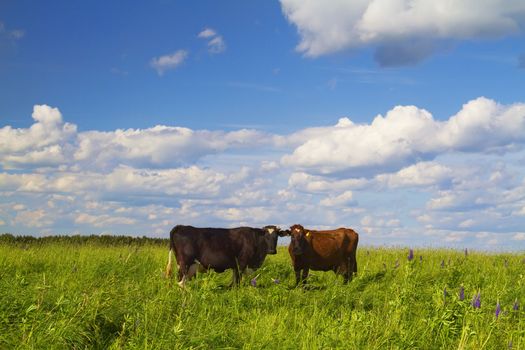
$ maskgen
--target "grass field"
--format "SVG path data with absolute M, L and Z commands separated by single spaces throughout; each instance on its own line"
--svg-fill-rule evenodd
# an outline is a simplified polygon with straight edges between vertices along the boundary
M 358 253 L 359 275 L 347 286 L 331 272 L 313 272 L 306 287 L 295 288 L 293 272 L 287 250 L 281 246 L 278 254 L 267 258 L 262 268 L 243 279 L 241 287 L 230 289 L 231 273 L 218 274 L 214 273 L 201 274 L 182 291 L 174 281 L 162 277 L 167 257 L 167 246 L 156 244 L 108 246 L 93 244 L 75 245 L 67 243 L 53 243 L 41 245 L 16 245 L 1 243 L 0 251 L 0 349 L 82 349 L 86 348 L 189 349 L 223 348 L 310 349 L 525 349 L 525 319 L 522 305 L 515 311 L 515 301 L 525 302 L 525 254 L 486 254 L 446 250 L 414 250 L 414 260 L 407 261 L 408 249 L 360 248 Z M 480 308 L 472 307 L 472 298 L 480 292 Z M 498 301 L 502 308 L 497 318 L 495 309 Z M 464 287 L 464 300 L 460 300 L 460 287 Z M 249 281 L 256 276 L 256 288 Z

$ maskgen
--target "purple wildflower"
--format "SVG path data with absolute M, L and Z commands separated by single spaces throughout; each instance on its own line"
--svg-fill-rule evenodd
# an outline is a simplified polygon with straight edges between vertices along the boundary
M 479 291 L 477 294 L 478 295 L 475 295 L 472 301 L 472 305 L 473 307 L 478 309 L 481 308 L 481 296 Z
M 445 262 L 443 258 L 440 265 L 442 269 L 443 268 L 445 267 Z
M 501 311 L 501 309 L 499 301 L 498 300 L 496 307 L 495 312 L 495 316 L 497 319 Z
M 518 311 L 519 309 L 519 304 L 517 298 L 516 298 L 514 303 L 513 305 L 513 309 L 514 311 Z
M 257 286 L 257 282 L 256 277 L 254 278 L 250 281 L 250 283 L 252 287 L 256 287 Z
M 273 279 L 273 283 L 275 284 L 279 284 L 280 282 L 280 280 L 278 279 Z
M 465 297 L 464 294 L 464 288 L 465 287 L 461 286 L 459 292 L 459 300 L 462 301 L 463 301 Z
M 413 249 L 409 249 L 408 260 L 408 261 L 412 261 L 414 258 L 414 254 Z

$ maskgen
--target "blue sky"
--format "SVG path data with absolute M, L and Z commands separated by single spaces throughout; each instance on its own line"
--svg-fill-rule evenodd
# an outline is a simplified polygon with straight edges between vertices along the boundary
M 525 111 L 525 6 L 519 1 L 494 1 L 487 3 L 465 0 L 444 7 L 430 0 L 405 1 L 365 0 L 359 2 L 282 0 L 278 1 L 196 1 L 104 2 L 56 1 L 52 2 L 4 1 L 0 4 L 0 182 L 0 231 L 37 235 L 56 233 L 123 233 L 162 236 L 175 224 L 224 226 L 304 223 L 312 227 L 351 226 L 359 231 L 365 244 L 385 244 L 466 246 L 483 249 L 507 249 L 525 246 Z

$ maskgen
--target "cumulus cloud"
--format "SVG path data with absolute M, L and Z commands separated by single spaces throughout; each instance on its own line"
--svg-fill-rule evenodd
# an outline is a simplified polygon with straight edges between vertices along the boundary
M 334 126 L 308 128 L 286 135 L 272 134 L 255 130 L 220 131 L 196 130 L 173 126 L 158 126 L 142 129 L 79 132 L 75 125 L 67 124 L 58 109 L 43 105 L 33 108 L 33 125 L 19 129 L 6 126 L 0 129 L 0 216 L 6 231 L 26 234 L 40 232 L 66 233 L 74 231 L 85 233 L 102 232 L 164 235 L 177 223 L 224 226 L 277 224 L 285 227 L 297 221 L 311 227 L 324 228 L 347 226 L 357 228 L 366 243 L 427 244 L 429 235 L 436 238 L 435 244 L 459 243 L 480 247 L 499 237 L 511 238 L 523 231 L 525 214 L 524 149 L 524 104 L 501 105 L 484 97 L 465 103 L 458 113 L 445 120 L 435 120 L 429 112 L 413 106 L 398 106 L 368 123 L 357 124 L 344 117 Z M 486 236 L 476 237 L 480 232 L 487 232 Z
M 396 170 L 416 161 L 432 159 L 438 154 L 455 151 L 468 152 L 503 152 L 514 149 L 525 141 L 525 104 L 521 103 L 504 106 L 486 98 L 479 98 L 466 103 L 459 112 L 446 121 L 436 121 L 428 111 L 412 106 L 398 106 L 387 112 L 386 116 L 379 115 L 369 124 L 354 124 L 349 118 L 343 118 L 333 127 L 325 128 L 314 134 L 290 154 L 282 158 L 283 164 L 299 168 L 314 174 L 336 175 L 341 174 L 359 176 L 365 173 Z
M 475 192 L 462 191 L 453 189 L 451 190 L 439 191 L 436 197 L 429 200 L 426 207 L 431 210 L 458 210 L 465 211 L 484 208 L 491 204 L 487 199 Z
M 222 36 L 220 35 L 214 30 L 210 28 L 206 28 L 198 34 L 198 37 L 207 40 L 208 52 L 214 54 L 223 53 L 226 49 L 226 44 Z
M 216 31 L 210 28 L 205 28 L 205 29 L 201 31 L 198 35 L 199 39 L 200 38 L 208 39 L 216 36 L 217 35 Z
M 33 210 L 19 211 L 14 219 L 14 224 L 22 225 L 26 227 L 39 228 L 49 226 L 53 224 L 54 220 L 50 217 L 49 213 L 47 213 L 41 209 Z
M 333 0 L 326 1 L 308 0 L 281 0 L 282 10 L 288 20 L 297 27 L 301 40 L 297 47 L 298 51 L 308 56 L 315 57 L 344 50 L 358 49 L 369 46 L 377 47 L 376 58 L 381 65 L 388 66 L 414 63 L 433 53 L 441 42 L 463 40 L 496 38 L 521 32 L 525 23 L 525 3 L 520 0 L 499 0 L 480 2 L 473 0 L 465 0 L 445 3 L 428 0 L 371 0 L 355 1 Z
M 82 171 L 78 172 L 59 172 L 48 174 L 18 174 L 0 173 L 0 190 L 40 193 L 70 193 L 74 194 L 85 193 L 98 194 L 104 196 L 118 196 L 122 197 L 142 195 L 155 196 L 166 196 L 183 195 L 193 197 L 217 195 L 223 186 L 234 184 L 241 180 L 236 173 L 226 174 L 208 169 L 202 169 L 196 166 L 161 170 L 155 169 L 140 169 L 124 166 L 119 166 L 108 173 Z
M 106 214 L 102 215 L 92 215 L 85 213 L 79 213 L 73 221 L 77 224 L 88 224 L 94 227 L 106 227 L 116 225 L 133 225 L 137 223 L 136 219 L 126 217 L 109 215 Z
M 185 61 L 189 54 L 188 50 L 179 50 L 175 52 L 158 57 L 152 58 L 150 62 L 150 66 L 156 70 L 159 76 L 162 76 L 167 70 L 171 70 L 175 69 L 181 65 Z
M 348 206 L 352 206 L 357 204 L 357 202 L 353 199 L 353 195 L 352 191 L 346 191 L 341 194 L 337 195 L 332 195 L 325 198 L 320 201 L 320 204 L 323 206 L 331 207 Z
M 108 131 L 108 132 L 95 131 L 77 132 L 76 125 L 64 122 L 60 110 L 44 105 L 35 105 L 32 116 L 35 123 L 28 128 L 17 129 L 7 126 L 0 128 L 0 159 L 2 168 L 9 169 L 51 165 L 55 166 L 64 165 L 90 169 L 97 168 L 110 169 L 120 164 L 141 167 L 154 167 L 166 168 L 192 164 L 198 159 L 206 155 L 220 153 L 230 149 L 247 149 L 264 145 L 270 145 L 274 142 L 272 136 L 255 130 L 243 129 L 227 132 L 223 131 L 193 130 L 188 128 L 157 125 L 151 128 Z
M 454 173 L 451 168 L 436 162 L 419 162 L 419 163 L 406 167 L 395 173 L 376 175 L 376 180 L 380 183 L 384 184 L 391 188 L 404 187 L 426 187 L 434 185 L 441 185 L 452 180 Z
M 288 183 L 291 188 L 310 193 L 316 193 L 337 192 L 343 190 L 364 188 L 369 183 L 369 180 L 362 178 L 354 178 L 338 180 L 319 176 L 311 175 L 304 172 L 293 172 L 289 178 Z
M 58 164 L 64 160 L 66 150 L 63 146 L 75 137 L 77 130 L 75 125 L 63 122 L 61 113 L 58 109 L 45 105 L 34 105 L 32 116 L 35 122 L 29 129 L 14 129 L 10 126 L 6 126 L 0 129 L 0 159 L 4 168 L 15 168 L 24 164 L 35 164 L 39 165 L 52 164 Z
M 88 163 L 95 166 L 106 167 L 111 164 L 125 164 L 139 166 L 168 167 L 191 163 L 204 155 L 222 152 L 228 149 L 239 149 L 253 147 L 268 142 L 263 133 L 253 130 L 243 129 L 230 132 L 219 131 L 195 130 L 187 128 L 162 126 L 158 125 L 152 128 L 144 129 L 131 129 L 108 132 L 90 131 L 78 135 L 78 147 L 74 155 L 76 161 Z

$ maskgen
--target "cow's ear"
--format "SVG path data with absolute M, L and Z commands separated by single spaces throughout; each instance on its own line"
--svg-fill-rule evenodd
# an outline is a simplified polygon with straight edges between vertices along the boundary
M 291 236 L 291 232 L 288 228 L 287 230 L 280 230 L 278 233 L 278 234 L 280 237 Z

